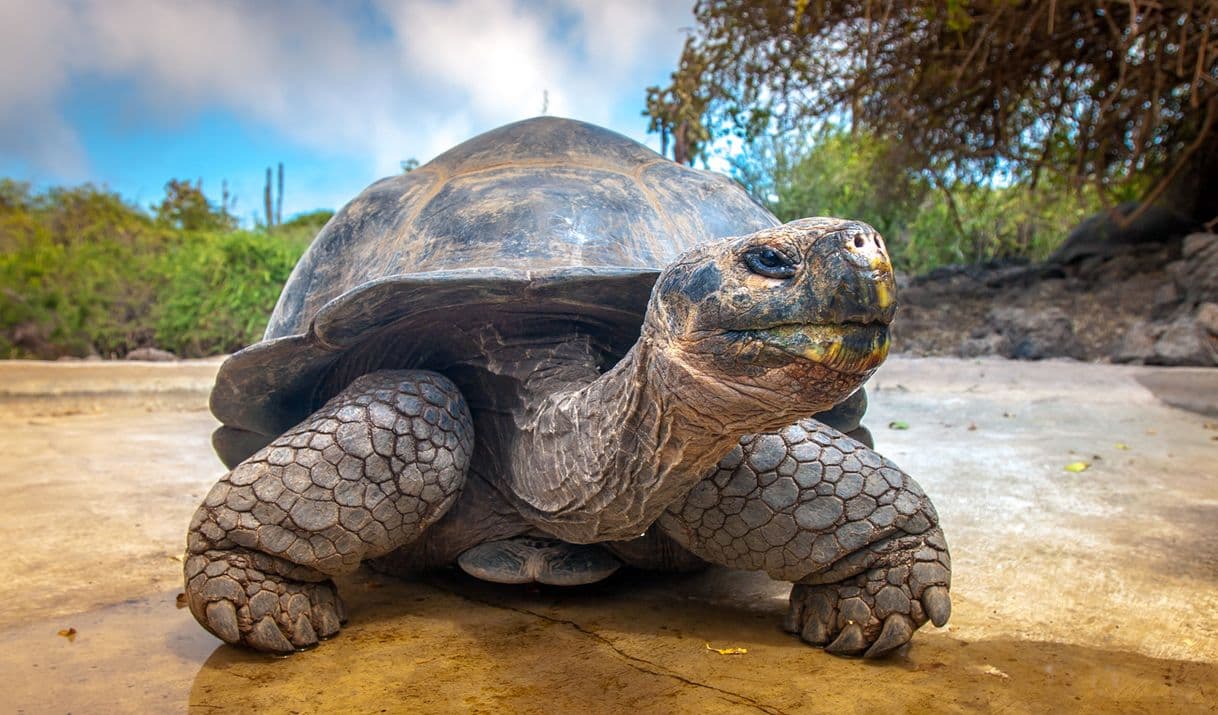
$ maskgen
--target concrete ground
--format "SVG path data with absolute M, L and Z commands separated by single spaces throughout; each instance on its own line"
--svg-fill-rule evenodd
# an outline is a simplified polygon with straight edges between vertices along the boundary
M 222 471 L 207 442 L 214 422 L 204 405 L 217 362 L 170 364 L 0 363 L 0 543 L 0 702 L 11 712 L 436 711 L 564 713 L 635 712 L 1214 712 L 1218 710 L 1218 430 L 1214 418 L 1166 406 L 1150 390 L 1161 389 L 1196 403 L 1218 405 L 1218 371 L 1175 372 L 1126 366 L 896 358 L 872 382 L 871 424 L 880 449 L 916 477 L 936 503 L 952 550 L 954 615 L 946 629 L 921 629 L 909 650 L 880 663 L 831 657 L 780 632 L 786 587 L 760 575 L 718 570 L 679 578 L 620 573 L 603 584 L 576 589 L 500 587 L 448 572 L 405 582 L 362 571 L 339 583 L 353 615 L 342 634 L 313 651 L 271 659 L 222 645 L 176 605 L 185 527 L 196 504 Z M 747 648 L 745 655 L 722 655 L 708 648 Z M 1063 469 L 1073 461 L 1090 465 L 1079 473 Z

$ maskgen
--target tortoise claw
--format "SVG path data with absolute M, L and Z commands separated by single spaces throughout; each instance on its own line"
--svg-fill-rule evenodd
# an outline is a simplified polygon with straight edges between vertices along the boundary
M 258 558 L 270 562 L 271 557 L 241 550 L 213 550 L 191 557 L 185 567 L 187 579 L 186 596 L 192 612 L 205 627 L 225 642 L 279 654 L 285 654 L 316 645 L 320 639 L 331 637 L 339 632 L 344 614 L 342 603 L 330 581 L 299 581 L 258 568 Z
M 924 591 L 920 599 L 928 617 L 936 627 L 942 627 L 949 619 L 951 611 L 951 601 L 947 589 L 942 586 L 931 586 Z
M 802 640 L 810 644 L 823 646 L 829 641 L 830 635 L 826 623 L 818 619 L 810 618 L 799 633 Z
M 929 620 L 942 626 L 950 617 L 949 572 L 941 534 L 936 529 L 902 547 L 916 557 L 912 566 L 897 560 L 891 565 L 877 566 L 840 581 L 825 583 L 797 583 L 793 585 L 784 628 L 812 645 L 823 646 L 828 653 L 876 658 L 893 653 L 911 640 L 915 631 Z
M 878 638 L 864 654 L 865 658 L 876 658 L 884 656 L 908 642 L 912 637 L 914 629 L 908 617 L 900 614 L 892 614 L 885 621 L 881 632 Z
M 302 613 L 297 617 L 290 640 L 295 648 L 305 648 L 314 645 L 318 642 L 318 638 L 310 622 L 307 614 Z
M 238 643 L 241 637 L 235 608 L 229 600 L 222 600 L 208 604 L 206 608 L 206 618 L 207 624 L 216 636 L 229 643 Z
M 828 652 L 840 655 L 856 655 L 868 646 L 861 626 L 857 623 L 851 623 L 840 633 L 836 639 L 824 649 Z
M 264 617 L 255 625 L 246 638 L 248 644 L 260 650 L 278 653 L 291 653 L 296 649 L 284 636 L 277 625 L 273 617 L 268 615 Z
M 329 604 L 321 604 L 314 608 L 314 616 L 318 624 L 318 635 L 322 638 L 328 638 L 339 632 L 341 626 L 340 620 L 333 607 Z

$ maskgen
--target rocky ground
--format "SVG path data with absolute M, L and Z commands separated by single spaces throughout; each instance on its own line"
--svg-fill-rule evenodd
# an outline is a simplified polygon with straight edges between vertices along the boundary
M 1105 245 L 1074 252 L 1069 244 L 1046 264 L 996 264 L 938 269 L 926 275 L 902 280 L 900 295 L 902 307 L 894 333 L 894 351 L 908 354 L 971 357 L 991 355 L 1022 359 L 1062 357 L 1093 361 L 1169 365 L 1218 366 L 1218 234 L 1196 233 L 1177 241 L 1136 245 Z

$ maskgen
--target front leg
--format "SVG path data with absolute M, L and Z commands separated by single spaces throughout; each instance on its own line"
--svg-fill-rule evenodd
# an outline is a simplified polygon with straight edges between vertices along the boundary
M 311 416 L 231 471 L 212 488 L 190 523 L 185 564 L 186 596 L 193 615 L 204 627 L 223 640 L 273 652 L 287 652 L 310 645 L 337 632 L 344 613 L 330 577 L 355 570 L 364 559 L 380 556 L 412 542 L 449 509 L 461 488 L 472 449 L 473 432 L 470 414 L 457 388 L 443 376 L 425 371 L 384 371 L 360 377 Z
M 904 644 L 927 619 L 943 626 L 949 615 L 950 560 L 934 509 L 918 485 L 893 464 L 860 443 L 815 420 L 806 419 L 780 432 L 745 437 L 714 471 L 659 520 L 660 527 L 700 558 L 731 567 L 764 571 L 774 578 L 794 582 L 785 629 L 834 653 L 880 656 Z

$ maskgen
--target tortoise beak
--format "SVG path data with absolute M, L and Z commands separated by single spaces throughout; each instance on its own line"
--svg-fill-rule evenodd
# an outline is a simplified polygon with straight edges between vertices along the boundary
M 888 325 L 877 323 L 866 324 L 854 323 L 838 324 L 807 324 L 779 326 L 756 332 L 755 335 L 768 344 L 794 356 L 829 367 L 840 372 L 853 373 L 869 372 L 879 366 L 887 356 L 890 346 Z
M 787 353 L 844 372 L 859 373 L 874 370 L 886 357 L 890 347 L 888 327 L 894 319 L 897 305 L 895 279 L 890 259 L 882 238 L 870 227 L 857 222 L 844 222 L 840 228 L 817 239 L 807 254 L 810 271 L 802 292 L 788 318 L 779 324 L 754 333 L 763 341 Z
M 894 271 L 885 244 L 877 232 L 862 224 L 852 222 L 818 243 L 816 252 L 821 264 L 817 280 L 810 282 L 808 288 L 822 296 L 820 318 L 815 322 L 873 324 L 889 325 L 894 319 L 897 307 Z

